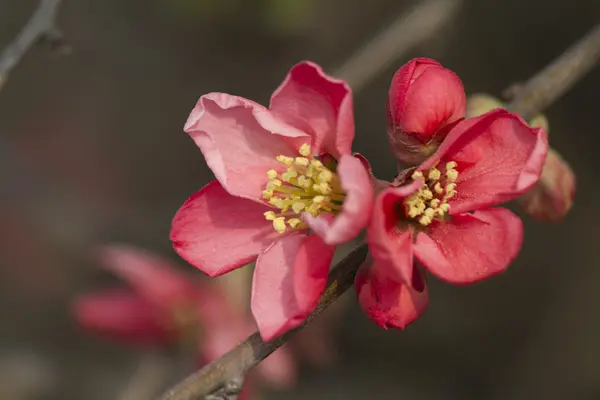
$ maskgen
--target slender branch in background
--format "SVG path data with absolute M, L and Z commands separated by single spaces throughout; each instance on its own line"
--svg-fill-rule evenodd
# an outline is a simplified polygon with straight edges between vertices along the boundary
M 326 289 L 317 308 L 303 325 L 268 343 L 263 342 L 257 332 L 226 354 L 187 378 L 162 396 L 160 400 L 197 400 L 202 399 L 223 387 L 229 382 L 247 374 L 250 369 L 258 364 L 274 351 L 284 344 L 296 333 L 351 287 L 357 270 L 366 257 L 368 250 L 366 245 L 362 244 L 339 263 L 333 269 Z M 595 27 L 591 32 L 546 68 L 529 80 L 525 85 L 523 90 L 508 106 L 510 110 L 529 116 L 541 111 L 558 98 L 571 86 L 585 75 L 598 60 L 600 53 L 600 27 Z
M 388 67 L 398 58 L 417 45 L 433 37 L 436 32 L 456 14 L 463 0 L 425 0 L 412 9 L 409 13 L 402 15 L 394 22 L 377 36 L 362 47 L 343 64 L 333 75 L 345 80 L 355 93 L 367 86 L 381 71 Z
M 69 51 L 60 32 L 56 26 L 56 19 L 58 10 L 62 0 L 41 0 L 33 15 L 25 26 L 17 36 L 0 54 L 0 89 L 7 80 L 9 73 L 21 60 L 26 52 L 36 43 L 40 41 L 46 41 L 50 43 L 52 47 L 63 52 Z
M 509 110 L 519 114 L 527 120 L 559 98 L 571 88 L 578 80 L 595 66 L 600 56 L 600 24 L 592 29 L 587 35 L 568 49 L 559 57 L 526 83 L 523 87 L 519 88 L 518 94 L 508 106 Z

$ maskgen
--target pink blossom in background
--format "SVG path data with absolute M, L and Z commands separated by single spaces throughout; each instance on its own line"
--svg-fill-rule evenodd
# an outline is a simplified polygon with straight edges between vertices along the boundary
M 443 67 L 436 61 L 426 58 L 415 58 L 404 65 L 395 73 L 390 86 L 387 105 L 388 127 L 388 138 L 392 150 L 397 159 L 404 163 L 411 165 L 417 165 L 433 153 L 449 131 L 453 124 L 464 118 L 465 114 L 466 95 L 460 78 L 452 71 Z
M 202 96 L 188 118 L 184 128 L 199 147 L 217 179 L 207 185 L 187 200 L 174 217 L 171 234 L 174 247 L 180 256 L 210 276 L 222 275 L 256 260 L 252 291 L 251 308 L 263 339 L 270 340 L 301 324 L 314 309 L 324 289 L 335 246 L 353 239 L 368 224 L 373 197 L 370 175 L 363 159 L 352 155 L 351 146 L 354 135 L 353 107 L 351 90 L 346 83 L 328 76 L 315 63 L 303 62 L 293 67 L 281 85 L 273 94 L 268 108 L 243 98 L 221 93 L 213 93 Z
M 210 362 L 224 354 L 255 331 L 256 327 L 246 310 L 234 306 L 229 300 L 225 287 L 216 282 L 208 283 L 197 282 L 178 270 L 168 261 L 148 252 L 133 247 L 121 246 L 106 246 L 97 253 L 102 266 L 122 278 L 129 284 L 128 288 L 114 287 L 84 294 L 74 302 L 74 315 L 79 324 L 88 330 L 101 336 L 128 344 L 156 347 L 174 347 L 181 343 L 194 346 L 197 350 L 197 359 L 200 365 Z M 297 367 L 289 349 L 285 345 L 257 367 L 257 374 L 260 379 L 274 387 L 288 387 L 296 382 Z M 246 396 L 251 394 L 244 390 Z
M 427 291 L 424 276 L 415 266 L 414 257 L 435 276 L 452 284 L 468 284 L 480 281 L 504 271 L 520 250 L 522 239 L 522 223 L 520 218 L 505 208 L 492 207 L 518 197 L 538 183 L 548 149 L 547 136 L 543 129 L 531 128 L 518 116 L 499 108 L 480 116 L 464 120 L 455 125 L 433 155 L 406 176 L 402 186 L 391 186 L 381 191 L 375 200 L 372 219 L 367 230 L 367 240 L 374 261 L 363 266 L 357 277 L 355 286 L 363 309 L 380 326 L 402 328 L 417 318 L 427 305 Z

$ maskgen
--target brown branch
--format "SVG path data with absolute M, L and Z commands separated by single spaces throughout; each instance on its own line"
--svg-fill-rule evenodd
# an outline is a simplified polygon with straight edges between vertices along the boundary
M 527 82 L 523 87 L 519 88 L 518 94 L 507 107 L 511 111 L 522 115 L 525 119 L 529 119 L 539 112 L 543 110 L 569 90 L 577 81 L 594 67 L 600 57 L 600 24 L 592 29 L 589 33 L 569 48 L 565 52 Z
M 222 388 L 227 382 L 237 379 L 241 376 L 245 376 L 249 370 L 258 364 L 285 343 L 298 331 L 311 321 L 353 285 L 354 277 L 359 265 L 364 261 L 368 250 L 366 244 L 362 244 L 354 250 L 331 271 L 327 287 L 316 309 L 302 325 L 294 330 L 290 331 L 271 342 L 264 342 L 257 331 L 228 353 L 193 374 L 163 395 L 162 400 L 193 400 L 200 399 Z
M 57 12 L 62 0 L 41 0 L 36 10 L 26 25 L 12 42 L 4 49 L 0 55 L 0 89 L 7 80 L 9 74 L 16 65 L 20 62 L 24 55 L 33 45 L 41 40 L 47 41 L 55 48 L 65 51 L 67 48 L 64 43 L 62 36 L 56 26 L 56 20 Z
M 258 332 L 255 333 L 231 351 L 190 376 L 162 396 L 160 400 L 199 400 L 221 389 L 229 382 L 237 380 L 281 346 L 351 287 L 357 270 L 364 260 L 368 251 L 366 244 L 362 244 L 352 252 L 333 269 L 326 289 L 317 308 L 303 325 L 268 343 L 262 341 Z M 539 112 L 558 98 L 571 86 L 585 75 L 598 60 L 600 53 L 600 28 L 596 27 L 589 34 L 546 68 L 529 80 L 517 98 L 508 105 L 509 109 L 527 116 Z

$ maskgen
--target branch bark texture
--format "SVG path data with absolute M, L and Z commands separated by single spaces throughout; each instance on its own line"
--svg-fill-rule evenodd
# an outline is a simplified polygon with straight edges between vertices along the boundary
M 56 45 L 62 41 L 62 37 L 56 27 L 56 19 L 58 10 L 62 0 L 41 0 L 37 8 L 28 22 L 14 40 L 4 49 L 0 55 L 0 88 L 6 82 L 11 71 L 21 60 L 27 51 L 36 43 L 41 40 L 45 39 Z

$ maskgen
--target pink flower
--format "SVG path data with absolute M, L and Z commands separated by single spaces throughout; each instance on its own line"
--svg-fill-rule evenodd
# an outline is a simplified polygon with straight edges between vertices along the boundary
M 324 288 L 335 246 L 354 238 L 366 225 L 370 216 L 373 195 L 370 176 L 362 161 L 351 154 L 354 127 L 351 90 L 344 82 L 327 76 L 318 65 L 308 62 L 303 62 L 293 67 L 280 87 L 273 93 L 269 108 L 239 97 L 221 93 L 211 93 L 201 97 L 185 125 L 185 129 L 199 147 L 217 179 L 189 198 L 174 217 L 171 234 L 174 247 L 180 256 L 210 276 L 218 276 L 257 260 L 253 283 L 251 308 L 263 339 L 269 340 L 301 324 L 314 309 Z
M 392 80 L 389 91 L 389 99 L 387 104 L 388 126 L 388 138 L 393 152 L 398 160 L 411 165 L 418 164 L 435 151 L 454 123 L 464 118 L 466 98 L 462 82 L 455 73 L 443 67 L 436 61 L 426 58 L 416 58 L 404 65 L 397 71 Z
M 413 257 L 435 276 L 450 283 L 459 284 L 473 283 L 503 272 L 518 253 L 522 239 L 522 221 L 506 208 L 489 208 L 516 198 L 534 186 L 539 179 L 548 149 L 547 136 L 543 129 L 530 128 L 521 118 L 502 109 L 497 109 L 481 116 L 461 121 L 451 130 L 434 155 L 408 175 L 404 186 L 385 188 L 376 198 L 371 222 L 367 230 L 367 239 L 374 262 L 359 274 L 356 285 L 360 301 L 367 314 L 381 326 L 403 327 L 418 317 L 427 304 L 426 283 L 423 276 L 415 267 Z
M 230 350 L 255 330 L 255 325 L 245 311 L 233 306 L 224 288 L 217 283 L 201 284 L 192 280 L 185 274 L 177 270 L 170 262 L 148 252 L 127 246 L 109 246 L 98 251 L 101 265 L 121 277 L 130 284 L 130 288 L 111 288 L 83 295 L 74 302 L 74 313 L 77 320 L 83 327 L 102 336 L 129 344 L 162 347 L 180 345 L 193 346 L 197 351 L 197 359 L 201 366 L 219 357 Z M 297 370 L 289 348 L 283 346 L 258 367 L 258 376 L 274 387 L 288 387 L 295 382 Z

